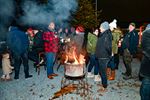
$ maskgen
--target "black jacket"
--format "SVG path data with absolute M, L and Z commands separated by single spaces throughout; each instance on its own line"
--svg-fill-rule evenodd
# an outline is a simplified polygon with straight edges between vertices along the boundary
M 105 32 L 101 33 L 98 39 L 96 47 L 96 52 L 95 53 L 97 58 L 110 58 L 112 53 L 112 34 L 110 30 L 106 30 Z
M 127 48 L 128 48 L 128 49 L 132 55 L 135 55 L 137 51 L 138 44 L 139 40 L 138 34 L 136 30 L 132 30 L 134 31 L 129 32 L 124 35 L 124 38 L 122 44 L 122 48 L 123 50 Z
M 150 29 L 148 30 L 147 30 L 143 32 L 142 41 L 141 43 L 143 51 L 144 57 L 141 63 L 140 74 L 140 76 L 149 78 L 150 80 Z

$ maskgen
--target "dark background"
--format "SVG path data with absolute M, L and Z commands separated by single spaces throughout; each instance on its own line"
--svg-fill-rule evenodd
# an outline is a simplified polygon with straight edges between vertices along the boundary
M 137 27 L 138 27 L 144 23 L 149 23 L 150 21 L 150 0 L 97 0 L 98 2 L 98 10 L 102 10 L 101 15 L 101 17 L 102 21 L 106 20 L 110 22 L 115 18 L 116 19 L 117 19 L 119 26 L 124 27 L 128 27 L 128 24 L 131 22 L 135 22 Z

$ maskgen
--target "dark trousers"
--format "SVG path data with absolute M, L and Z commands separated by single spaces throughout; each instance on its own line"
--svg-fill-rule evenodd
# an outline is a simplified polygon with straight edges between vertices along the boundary
M 114 54 L 114 57 L 115 69 L 118 69 L 119 63 L 119 52 L 118 54 Z
M 143 78 L 142 80 L 142 84 L 140 88 L 140 92 L 141 100 L 150 100 L 150 78 Z
M 98 61 L 94 59 L 96 59 L 96 58 L 94 54 L 91 54 L 90 57 L 90 63 L 88 67 L 88 72 L 91 72 L 93 67 L 94 67 L 94 75 L 98 75 L 99 70 Z
M 108 64 L 109 69 L 110 67 L 112 71 L 113 70 L 118 69 L 119 63 L 119 54 L 114 54 L 114 57 L 113 55 Z
M 21 54 L 15 53 L 13 53 L 14 61 L 15 77 L 19 77 L 19 74 L 21 63 L 23 63 L 25 76 L 28 76 L 29 75 L 29 71 L 28 58 L 28 52 L 25 52 Z
M 123 56 L 123 60 L 126 70 L 126 75 L 129 76 L 131 75 L 132 71 L 131 65 L 132 59 L 132 54 L 131 56 L 130 51 L 129 53 L 127 49 L 125 50 L 124 51 Z
M 29 51 L 28 56 L 29 59 L 33 61 L 38 63 L 38 58 L 39 60 L 38 53 L 39 52 L 33 51 Z
M 112 56 L 107 65 L 109 69 L 110 68 L 111 70 L 115 70 L 116 65 L 114 61 L 114 56 Z
M 99 69 L 102 81 L 102 84 L 104 88 L 107 88 L 107 76 L 106 71 L 107 65 L 109 61 L 109 59 L 98 59 L 99 67 L 100 71 Z

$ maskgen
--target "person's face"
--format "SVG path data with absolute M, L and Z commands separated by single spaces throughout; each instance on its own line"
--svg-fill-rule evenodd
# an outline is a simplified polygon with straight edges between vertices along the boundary
M 34 35 L 33 31 L 29 30 L 27 31 L 30 36 L 32 37 Z
M 65 29 L 65 33 L 68 33 L 68 29 Z
M 55 25 L 52 21 L 49 25 L 49 29 L 51 30 L 55 29 Z
M 129 30 L 130 32 L 136 28 L 132 25 L 129 25 Z
M 99 32 L 97 28 L 94 32 L 95 35 L 97 36 Z
M 100 32 L 103 33 L 105 31 L 101 26 L 100 28 Z

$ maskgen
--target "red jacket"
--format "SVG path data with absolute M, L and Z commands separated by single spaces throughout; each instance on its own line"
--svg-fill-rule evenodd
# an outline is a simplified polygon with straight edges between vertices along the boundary
M 56 53 L 58 50 L 58 38 L 59 37 L 55 36 L 55 32 L 49 31 L 48 32 L 44 32 L 43 36 L 44 44 L 44 48 L 45 52 L 52 52 Z

